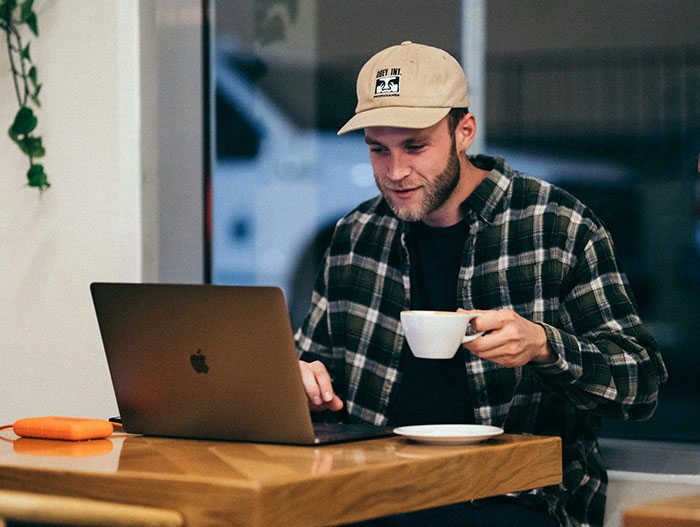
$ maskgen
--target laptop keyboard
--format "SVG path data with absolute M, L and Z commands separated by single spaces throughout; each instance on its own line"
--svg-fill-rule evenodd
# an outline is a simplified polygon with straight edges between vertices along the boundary
M 316 443 L 323 443 L 338 442 L 389 436 L 393 435 L 392 428 L 388 427 L 379 427 L 368 424 L 325 423 L 314 423 L 314 432 L 316 439 Z

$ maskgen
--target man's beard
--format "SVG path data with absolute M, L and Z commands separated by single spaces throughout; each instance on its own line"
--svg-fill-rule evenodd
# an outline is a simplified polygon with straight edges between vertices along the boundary
M 446 167 L 432 182 L 421 179 L 415 182 L 411 181 L 404 182 L 399 188 L 412 188 L 416 183 L 420 183 L 425 193 L 423 200 L 418 206 L 408 207 L 398 205 L 392 201 L 390 193 L 386 191 L 375 174 L 375 180 L 378 187 L 391 209 L 397 217 L 404 221 L 413 222 L 422 220 L 428 215 L 442 206 L 452 194 L 459 182 L 460 176 L 460 163 L 454 146 L 450 152 Z

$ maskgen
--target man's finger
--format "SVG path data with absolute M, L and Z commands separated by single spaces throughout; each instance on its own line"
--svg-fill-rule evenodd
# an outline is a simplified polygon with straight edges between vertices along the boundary
M 306 394 L 311 404 L 317 406 L 322 405 L 323 402 L 320 394 L 321 390 L 317 382 L 315 373 L 312 370 L 309 363 L 299 361 L 299 364 L 302 380 Z
M 342 409 L 344 405 L 343 401 L 336 395 L 333 395 L 333 396 L 332 400 L 328 403 L 327 404 L 327 408 L 332 411 L 338 411 Z
M 320 361 L 316 361 L 310 364 L 310 367 L 315 377 L 317 385 L 319 389 L 320 396 L 324 402 L 328 403 L 332 401 L 335 394 L 334 393 L 330 377 L 324 365 Z
M 334 411 L 342 409 L 344 405 L 342 400 L 334 393 L 330 377 L 324 365 L 320 361 L 316 361 L 309 363 L 299 361 L 302 380 L 309 401 L 310 407 L 313 411 L 319 411 L 327 409 Z
M 478 332 L 494 331 L 503 327 L 504 323 L 498 311 L 484 311 L 470 321 L 470 324 L 473 329 Z

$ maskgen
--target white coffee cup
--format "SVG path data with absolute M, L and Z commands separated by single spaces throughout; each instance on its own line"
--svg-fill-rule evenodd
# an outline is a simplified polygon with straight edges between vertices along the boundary
M 401 323 L 411 351 L 417 358 L 438 359 L 449 359 L 453 357 L 461 344 L 469 342 L 481 336 L 483 332 L 467 332 L 471 329 L 470 321 L 479 314 L 458 312 L 409 310 L 401 312 Z

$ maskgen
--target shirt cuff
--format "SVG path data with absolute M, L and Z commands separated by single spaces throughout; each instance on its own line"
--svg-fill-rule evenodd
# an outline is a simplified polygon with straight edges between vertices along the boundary
M 547 377 L 549 382 L 554 382 L 562 385 L 574 383 L 580 376 L 580 367 L 567 360 L 567 348 L 576 343 L 575 339 L 571 336 L 548 324 L 542 323 L 538 323 L 545 331 L 547 338 L 547 343 L 549 347 L 555 355 L 556 360 L 545 363 L 534 363 L 535 370 L 543 376 Z

